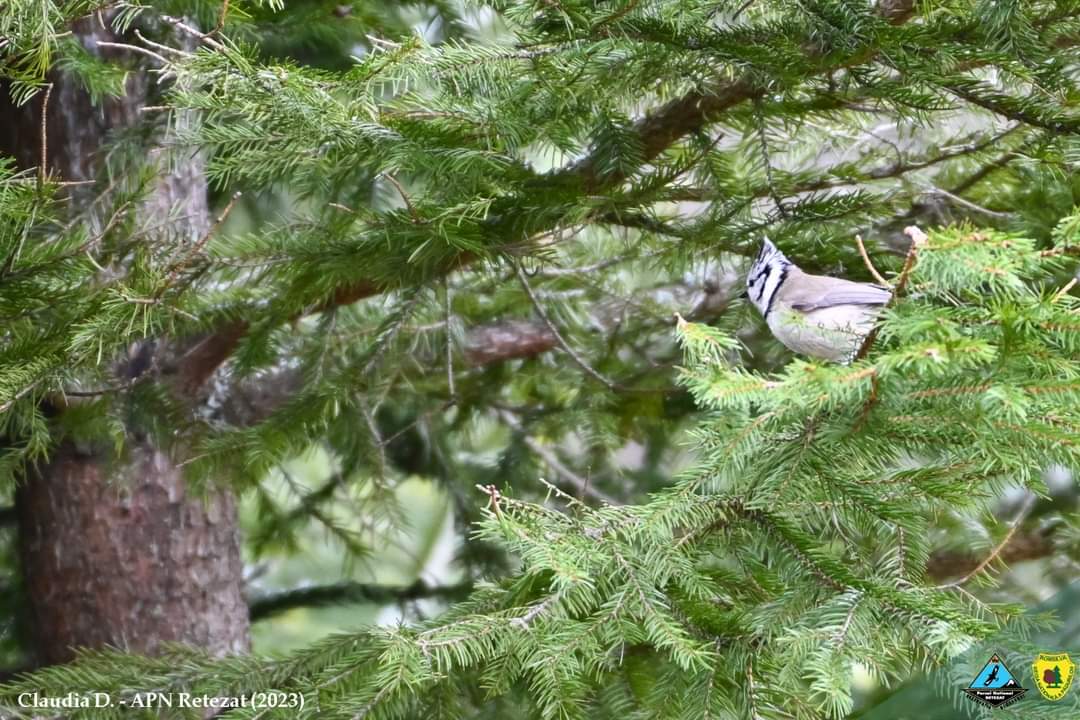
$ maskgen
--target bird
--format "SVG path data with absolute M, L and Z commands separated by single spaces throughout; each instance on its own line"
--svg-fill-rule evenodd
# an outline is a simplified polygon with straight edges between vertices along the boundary
M 788 348 L 803 355 L 843 364 L 849 364 L 858 352 L 864 339 L 872 329 L 879 315 L 892 296 L 892 289 L 886 286 L 806 273 L 786 257 L 767 237 L 763 243 L 747 275 L 745 295 L 762 315 L 774 337 Z

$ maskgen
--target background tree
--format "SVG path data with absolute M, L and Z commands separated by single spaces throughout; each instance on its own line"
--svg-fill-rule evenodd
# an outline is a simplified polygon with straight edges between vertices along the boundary
M 228 489 L 245 497 L 250 597 L 264 584 L 255 576 L 283 556 L 302 554 L 312 525 L 330 534 L 349 559 L 385 557 L 410 517 L 401 490 L 412 477 L 434 479 L 460 525 L 459 582 L 434 588 L 421 561 L 394 587 L 346 582 L 252 599 L 255 618 L 300 604 L 399 599 L 415 621 L 434 608 L 412 603 L 433 595 L 454 598 L 482 577 L 492 581 L 423 629 L 342 636 L 280 662 L 143 661 L 102 654 L 28 682 L 125 688 L 182 685 L 241 692 L 278 684 L 308 692 L 309 711 L 354 716 L 577 714 L 840 716 L 850 711 L 853 662 L 884 682 L 951 655 L 1016 614 L 987 601 L 1028 598 L 1022 583 L 971 596 L 965 585 L 1000 559 L 1042 558 L 1045 591 L 1074 570 L 1075 532 L 1061 511 L 1075 501 L 1072 487 L 1038 503 L 1025 490 L 1075 467 L 1075 332 L 1065 259 L 1075 245 L 1069 160 L 1075 127 L 1072 41 L 1080 8 L 1071 3 L 664 2 L 507 2 L 482 6 L 295 3 L 163 4 L 14 3 L 0 21 L 10 93 L 10 150 L 28 171 L 4 179 L 5 304 L 10 322 L 1 366 L 8 478 L 23 480 L 17 499 L 27 605 L 40 637 L 10 647 L 60 661 L 70 645 L 119 645 L 157 653 L 172 638 L 230 652 L 247 643 Z M 794 363 L 735 299 L 741 270 L 765 231 L 805 268 L 870 279 L 854 233 L 905 291 L 866 361 L 849 369 Z M 1023 235 L 953 230 L 911 256 L 901 229 L 915 220 L 959 221 L 967 217 Z M 290 460 L 317 447 L 326 451 L 323 476 L 298 481 Z M 72 614 L 69 603 L 95 582 L 118 593 Z M 114 581 L 153 548 L 170 548 L 147 565 L 146 583 Z M 681 376 L 673 313 L 697 322 L 679 330 L 694 372 Z M 476 492 L 476 485 L 564 506 L 564 512 Z M 181 501 L 180 467 L 211 504 Z M 56 617 L 78 618 L 61 638 L 40 639 Z M 165 625 L 144 607 L 176 597 Z M 1017 518 L 1010 529 L 994 528 L 993 509 Z M 228 633 L 206 632 L 224 605 Z M 717 412 L 703 426 L 694 403 Z M 216 214 L 201 206 L 206 180 Z M 682 441 L 699 424 L 694 450 Z

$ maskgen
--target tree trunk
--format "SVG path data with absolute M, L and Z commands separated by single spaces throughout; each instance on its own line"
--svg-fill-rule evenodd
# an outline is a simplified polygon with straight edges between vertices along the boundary
M 242 568 L 237 539 L 235 502 L 225 493 L 205 501 L 186 497 L 182 475 L 166 455 L 145 443 L 138 443 L 120 465 L 111 465 L 104 456 L 82 453 L 72 444 L 63 445 L 53 460 L 18 490 L 19 540 L 27 593 L 30 601 L 39 660 L 48 664 L 70 660 L 73 647 L 112 647 L 152 654 L 169 641 L 197 645 L 222 654 L 247 650 L 247 608 L 240 591 Z
M 72 658 L 74 648 L 111 646 L 153 655 L 166 641 L 199 645 L 217 654 L 243 652 L 249 645 L 248 611 L 242 595 L 242 572 L 235 502 L 227 492 L 205 499 L 189 498 L 177 462 L 148 442 L 138 428 L 129 428 L 129 452 L 119 460 L 106 450 L 92 450 L 64 441 L 49 462 L 29 474 L 16 493 L 20 553 L 39 663 L 60 663 Z M 54 73 L 44 125 L 40 122 L 45 95 L 41 93 L 22 109 L 10 106 L 5 88 L 0 88 L 0 150 L 15 156 L 24 168 L 40 166 L 44 127 L 47 171 L 65 181 L 89 181 L 98 177 L 106 143 L 117 132 L 147 121 L 141 110 L 157 89 L 146 72 L 131 72 L 125 96 L 95 106 L 75 78 Z M 174 237 L 200 238 L 210 228 L 201 158 L 188 154 L 169 160 L 160 146 L 147 156 L 160 170 L 155 186 L 139 210 L 140 227 L 169 225 Z M 75 23 L 74 33 L 90 53 L 105 54 L 96 42 L 117 40 L 95 17 Z M 72 184 L 67 191 L 72 212 L 84 211 L 98 186 Z M 192 117 L 179 117 L 172 123 L 192 122 Z

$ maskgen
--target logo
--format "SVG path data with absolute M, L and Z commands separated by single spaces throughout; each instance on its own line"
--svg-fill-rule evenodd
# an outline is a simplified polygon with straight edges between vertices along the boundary
M 1047 700 L 1056 701 L 1064 697 L 1069 689 L 1075 675 L 1076 666 L 1066 653 L 1056 654 L 1039 653 L 1032 666 L 1035 684 L 1040 692 Z
M 1006 706 L 1021 699 L 1028 690 L 1019 684 L 998 655 L 994 653 L 975 678 L 964 691 L 971 699 L 988 707 L 994 708 Z

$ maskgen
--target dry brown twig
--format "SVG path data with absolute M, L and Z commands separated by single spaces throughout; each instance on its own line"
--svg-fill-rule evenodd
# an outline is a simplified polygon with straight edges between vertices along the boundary
M 45 88 L 42 104 L 40 127 L 40 161 L 38 178 L 39 186 L 43 186 L 48 174 L 47 169 L 47 151 L 48 147 L 47 132 L 47 116 L 49 102 L 53 88 L 53 83 L 49 83 Z
M 892 286 L 877 270 L 870 259 L 861 236 L 857 233 L 855 237 L 858 249 L 866 267 L 871 274 L 879 284 L 888 287 Z
M 905 228 L 904 232 L 911 240 L 905 262 L 893 288 L 893 294 L 886 307 L 891 306 L 905 291 L 909 278 L 917 259 L 918 250 L 926 245 L 928 241 L 927 235 L 914 224 Z M 874 327 L 867 335 L 852 361 L 856 361 L 866 358 L 877 336 L 878 328 Z
M 905 290 L 912 270 L 916 262 L 918 250 L 926 245 L 928 241 L 927 235 L 914 224 L 905 228 L 904 232 L 911 240 L 905 261 L 894 287 L 892 296 L 886 306 L 891 306 L 902 294 Z M 855 431 L 860 430 L 867 420 L 871 411 L 878 401 L 879 377 L 875 368 L 870 375 L 870 390 L 859 417 L 855 425 Z M 868 354 L 877 336 L 879 327 L 875 326 L 867 335 L 852 362 L 864 359 Z M 858 244 L 869 267 L 869 260 L 865 253 L 861 239 L 857 235 Z
M 1051 301 L 1052 303 L 1056 303 L 1063 297 L 1068 294 L 1071 289 L 1077 285 L 1078 281 L 1080 281 L 1077 277 L 1073 277 L 1069 282 L 1056 292 Z
M 217 22 L 214 28 L 202 36 L 204 39 L 219 33 L 224 27 L 229 7 L 229 0 L 223 0 L 222 6 L 218 18 Z

